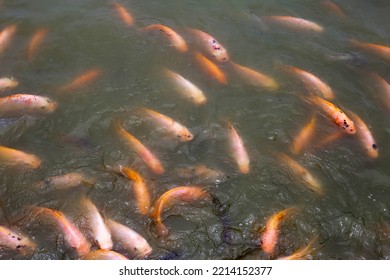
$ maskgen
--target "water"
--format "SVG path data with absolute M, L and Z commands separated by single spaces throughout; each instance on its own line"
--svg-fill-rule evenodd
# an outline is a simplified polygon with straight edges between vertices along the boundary
M 1 141 L 3 145 L 38 155 L 42 160 L 41 168 L 34 171 L 18 171 L 2 168 L 0 180 L 0 225 L 16 225 L 39 245 L 33 256 L 23 256 L 8 251 L 0 252 L 0 258 L 64 259 L 76 257 L 64 242 L 60 231 L 48 223 L 39 223 L 29 218 L 26 206 L 39 205 L 60 210 L 88 234 L 78 203 L 80 197 L 87 194 L 103 214 L 129 226 L 143 235 L 153 248 L 152 259 L 248 259 L 271 258 L 289 254 L 306 245 L 315 235 L 319 237 L 310 259 L 390 259 L 389 226 L 390 172 L 388 143 L 390 138 L 389 114 L 372 86 L 364 79 L 368 71 L 376 71 L 389 81 L 388 69 L 389 63 L 371 54 L 350 47 L 347 40 L 351 38 L 389 46 L 390 23 L 387 17 L 389 10 L 387 1 L 337 1 L 348 17 L 342 19 L 325 9 L 319 1 L 123 1 L 123 5 L 132 12 L 139 27 L 157 23 L 169 26 L 192 42 L 185 28 L 198 28 L 214 36 L 228 51 L 232 61 L 271 75 L 282 85 L 278 91 L 270 92 L 247 85 L 235 76 L 227 64 L 221 64 L 221 69 L 229 74 L 229 85 L 223 86 L 206 76 L 196 65 L 191 51 L 185 54 L 178 53 L 162 36 L 138 33 L 134 27 L 126 27 L 114 11 L 109 1 L 34 1 L 4 0 L 1 7 L 1 28 L 16 23 L 18 30 L 9 47 L 0 57 L 0 76 L 12 76 L 21 83 L 17 88 L 4 94 L 24 92 L 48 96 L 60 103 L 54 114 L 2 120 L 0 124 Z M 369 160 L 355 137 L 344 137 L 322 148 L 309 148 L 294 158 L 314 174 L 323 184 L 325 194 L 322 198 L 307 189 L 278 162 L 274 152 L 288 153 L 295 135 L 316 110 L 298 97 L 306 92 L 303 86 L 278 68 L 281 63 L 293 65 L 309 71 L 326 81 L 337 94 L 334 103 L 357 113 L 370 127 L 379 147 L 379 158 Z M 171 232 L 165 241 L 157 237 L 151 219 L 138 215 L 133 195 L 127 188 L 128 180 L 104 170 L 103 164 L 126 164 L 138 170 L 146 179 L 151 189 L 153 202 L 167 190 L 175 186 L 198 183 L 197 178 L 183 179 L 175 173 L 175 168 L 204 164 L 211 168 L 223 170 L 228 177 L 222 182 L 206 182 L 202 184 L 219 201 L 220 205 L 207 203 L 179 204 L 164 211 L 163 218 Z M 167 115 L 184 124 L 196 135 L 190 143 L 179 143 L 165 138 L 148 123 L 134 115 L 138 107 L 147 107 Z M 125 127 L 157 154 L 167 171 L 164 175 L 153 175 L 137 156 L 121 144 L 112 126 L 114 117 L 122 119 Z M 274 256 L 268 256 L 258 248 L 259 233 L 271 215 L 293 205 L 301 210 L 282 224 Z M 35 181 L 69 172 L 83 172 L 97 181 L 92 188 L 87 186 L 41 194 L 32 187 Z M 209 101 L 198 107 L 180 97 L 161 73 L 163 66 L 177 71 L 202 89 Z M 251 159 L 250 174 L 240 174 L 229 153 L 225 118 L 231 120 L 243 138 Z M 298 33 L 265 24 L 261 17 L 267 15 L 289 15 L 312 20 L 324 26 L 326 30 L 323 34 Z M 60 94 L 57 89 L 82 73 L 97 67 L 103 70 L 102 76 L 91 85 L 79 88 L 67 94 Z M 26 60 L 26 47 L 33 33 L 43 26 L 50 30 L 33 61 Z M 324 116 L 319 114 L 315 141 L 338 129 Z

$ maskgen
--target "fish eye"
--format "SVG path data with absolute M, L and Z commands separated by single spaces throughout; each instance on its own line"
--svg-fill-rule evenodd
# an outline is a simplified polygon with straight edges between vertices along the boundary
M 46 107 L 45 106 L 41 106 L 41 108 L 43 111 Z
M 376 144 L 373 144 L 372 147 L 375 151 L 377 148 L 378 148 Z

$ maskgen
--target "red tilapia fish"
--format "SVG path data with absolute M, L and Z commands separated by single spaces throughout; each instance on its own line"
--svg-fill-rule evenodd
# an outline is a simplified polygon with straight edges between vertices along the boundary
M 0 54 L 2 54 L 8 47 L 11 41 L 11 40 L 16 32 L 17 28 L 18 27 L 14 24 L 15 25 L 10 25 L 5 27 L 0 33 Z
M 264 231 L 261 235 L 261 237 L 260 246 L 263 251 L 268 254 L 273 254 L 278 238 L 280 225 L 283 220 L 294 212 L 296 212 L 298 208 L 292 207 L 283 210 L 273 215 L 267 220 L 266 225 Z
M 93 238 L 97 243 L 101 249 L 106 250 L 111 250 L 113 244 L 110 232 L 101 215 L 96 207 L 90 199 L 83 197 L 80 202 L 83 209 L 83 213 L 85 214 L 90 230 L 91 228 Z
M 57 102 L 52 100 L 47 97 L 36 95 L 19 93 L 8 96 L 0 98 L 0 116 L 21 116 L 27 114 L 48 114 L 53 112 L 57 107 Z
M 330 12 L 341 18 L 345 18 L 346 16 L 345 12 L 341 9 L 342 8 L 330 0 L 324 0 L 321 2 L 322 6 L 323 6 Z
M 76 172 L 72 172 L 66 174 L 54 176 L 46 178 L 42 181 L 40 181 L 34 184 L 34 188 L 41 190 L 56 190 L 67 189 L 75 187 L 84 184 L 90 186 L 94 184 L 94 180 L 87 178 L 84 174 Z
M 231 62 L 234 71 L 239 78 L 243 80 L 250 85 L 255 87 L 259 87 L 259 88 L 268 90 L 273 91 L 279 88 L 279 86 L 277 82 L 271 77 L 258 71 L 245 66 L 240 65 L 236 63 Z
M 109 250 L 104 250 L 100 249 L 100 250 L 91 251 L 82 258 L 84 260 L 128 260 L 128 258 L 117 252 Z
M 302 128 L 294 138 L 291 147 L 291 152 L 296 155 L 300 153 L 303 149 L 305 147 L 310 143 L 312 139 L 314 134 L 316 121 L 316 117 L 312 115 L 312 117 L 308 123 Z
M 4 78 L 0 78 L 0 91 L 3 91 L 12 89 L 18 86 L 19 84 L 20 83 L 16 80 L 12 78 L 2 77 Z
M 317 96 L 312 95 L 305 98 L 309 101 L 309 102 L 315 105 L 325 112 L 327 115 L 332 121 L 334 123 L 339 127 L 343 129 L 343 131 L 349 134 L 354 134 L 356 133 L 356 129 L 354 124 L 352 120 L 339 108 L 332 103 L 325 100 Z
M 36 156 L 35 155 L 26 153 L 22 151 L 10 148 L 4 146 L 0 146 L 0 165 L 11 167 L 26 169 L 36 169 L 40 167 L 41 165 L 41 160 Z
M 354 47 L 361 49 L 375 55 L 380 58 L 390 61 L 390 47 L 372 43 L 362 42 L 359 41 L 354 39 L 350 39 L 350 44 Z
M 175 201 L 180 200 L 186 202 L 193 202 L 193 201 L 209 199 L 210 197 L 208 193 L 202 188 L 198 186 L 183 186 L 179 187 L 176 187 L 172 189 L 167 191 L 159 197 L 157 201 L 155 202 L 152 210 L 150 214 L 151 218 L 154 219 L 156 232 L 159 237 L 166 237 L 169 233 L 168 228 L 163 224 L 161 216 L 164 209 L 171 206 Z
M 152 171 L 157 174 L 161 174 L 165 171 L 159 159 L 146 147 L 136 138 L 124 129 L 118 120 L 114 120 L 114 127 L 117 134 L 122 139 L 124 143 L 137 153 L 137 154 Z
M 373 72 L 372 71 L 369 75 L 369 76 L 373 83 L 373 85 L 378 92 L 379 96 L 379 97 L 382 102 L 386 107 L 389 112 L 390 110 L 390 84 L 378 74 Z
M 289 29 L 293 31 L 303 32 L 307 32 L 322 33 L 324 30 L 324 28 L 315 22 L 300 18 L 289 16 L 263 16 L 262 19 L 263 19 L 267 22 L 270 22 L 278 25 L 285 28 Z
M 214 58 L 216 61 L 221 62 L 226 62 L 229 60 L 229 56 L 226 50 L 215 38 L 208 34 L 200 30 L 196 29 L 189 29 L 189 31 L 193 36 L 195 40 L 195 41 L 202 51 L 203 52 L 207 55 Z
M 41 28 L 34 33 L 27 48 L 27 56 L 29 60 L 32 60 L 34 58 L 43 42 L 49 30 L 48 28 Z
M 32 253 L 35 249 L 37 245 L 33 242 L 27 237 L 19 233 L 17 233 L 7 228 L 0 225 L 0 247 L 3 247 L 8 248 L 16 252 L 20 252 L 21 254 L 26 255 Z
M 111 232 L 112 237 L 124 247 L 131 256 L 132 258 L 143 259 L 149 256 L 152 252 L 152 248 L 144 237 L 132 229 L 126 226 L 112 220 L 108 219 L 106 222 Z
M 186 52 L 188 51 L 188 47 L 184 39 L 176 32 L 170 28 L 164 25 L 160 24 L 153 24 L 143 28 L 143 30 L 148 31 L 158 31 L 165 35 L 169 40 L 172 46 L 177 50 L 181 52 Z
M 135 197 L 138 210 L 140 214 L 147 215 L 149 214 L 151 202 L 149 189 L 143 178 L 139 173 L 132 169 L 121 165 L 118 165 L 114 167 L 110 167 L 106 166 L 108 170 L 122 175 L 130 180 L 134 181 L 132 188 Z
M 140 112 L 143 113 L 149 117 L 151 121 L 158 129 L 163 131 L 173 136 L 173 137 L 181 142 L 187 142 L 192 140 L 193 136 L 191 132 L 184 126 L 170 118 L 162 114 L 147 108 L 140 108 Z
M 321 95 L 321 97 L 322 97 L 328 100 L 332 100 L 335 97 L 333 92 L 329 85 L 328 85 L 319 78 L 311 73 L 293 66 L 287 65 L 283 65 L 282 68 L 287 72 L 291 74 L 297 78 L 297 79 L 301 80 L 307 89 L 308 90 L 313 93 L 317 93 Z
M 220 70 L 218 66 L 199 52 L 195 51 L 195 59 L 206 74 L 216 80 L 220 83 L 223 84 L 227 85 L 227 79 L 224 73 Z
M 121 20 L 128 26 L 133 26 L 135 22 L 134 18 L 130 12 L 124 6 L 117 2 L 115 2 L 114 1 L 113 6 Z
M 90 252 L 91 245 L 80 231 L 64 214 L 59 211 L 54 210 L 47 208 L 35 206 L 32 209 L 33 213 L 42 218 L 49 219 L 54 222 L 63 233 L 63 237 L 66 243 L 77 252 L 77 254 L 81 257 L 85 255 Z
M 250 169 L 250 159 L 242 139 L 233 126 L 229 121 L 226 121 L 229 131 L 229 138 L 230 152 L 236 163 L 240 172 L 244 174 L 248 174 Z
M 313 238 L 305 247 L 298 250 L 289 256 L 279 257 L 278 260 L 303 260 L 308 258 L 308 255 L 312 254 L 316 249 L 314 246 L 318 238 L 318 236 L 317 236 Z
M 205 96 L 202 91 L 196 86 L 192 83 L 180 75 L 168 69 L 164 69 L 165 74 L 170 80 L 173 84 L 177 92 L 187 99 L 188 99 L 196 105 L 200 105 L 206 103 L 207 100 Z
M 93 68 L 95 69 L 88 70 L 76 77 L 69 83 L 59 88 L 60 93 L 61 92 L 68 92 L 79 89 L 80 88 L 85 87 L 93 83 L 101 76 L 102 76 L 103 71 L 99 68 Z

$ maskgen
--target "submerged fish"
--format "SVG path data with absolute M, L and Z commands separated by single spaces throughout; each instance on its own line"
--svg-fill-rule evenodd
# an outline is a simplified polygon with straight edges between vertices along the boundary
M 298 260 L 307 259 L 308 255 L 317 249 L 314 246 L 318 238 L 318 236 L 317 236 L 313 238 L 305 247 L 298 250 L 289 256 L 279 257 L 278 260 Z
M 8 47 L 15 33 L 16 33 L 17 27 L 14 23 L 13 25 L 9 25 L 4 28 L 0 33 L 0 54 L 2 54 Z
M 60 93 L 61 92 L 68 92 L 79 89 L 79 88 L 88 86 L 89 85 L 96 81 L 101 75 L 102 77 L 103 71 L 99 68 L 94 68 L 89 70 L 88 70 L 76 77 L 69 83 L 59 88 Z
M 331 12 L 337 16 L 341 18 L 345 18 L 346 16 L 345 12 L 343 11 L 341 7 L 330 0 L 322 0 L 321 3 L 323 7 L 324 7 Z
M 189 179 L 193 182 L 202 183 L 220 183 L 225 181 L 227 177 L 225 173 L 223 171 L 210 168 L 202 164 L 197 164 L 199 165 L 185 167 L 181 167 L 177 168 L 174 170 L 174 174 L 181 178 Z
M 3 91 L 12 89 L 18 86 L 19 84 L 20 83 L 16 80 L 12 78 L 2 77 L 4 78 L 0 78 L 0 91 Z
M 300 153 L 304 147 L 305 147 L 311 142 L 315 129 L 316 121 L 316 117 L 313 115 L 310 120 L 297 134 L 294 138 L 291 147 L 291 152 L 296 155 Z
M 84 260 L 128 260 L 128 258 L 119 253 L 115 252 L 116 251 L 106 250 L 101 249 L 99 250 L 91 251 L 82 258 Z
M 381 103 L 383 103 L 388 111 L 390 111 L 390 84 L 382 77 L 379 74 L 372 72 L 368 74 L 370 78 L 373 83 L 373 85 L 378 92 L 378 93 Z
M 166 237 L 169 233 L 168 228 L 163 224 L 161 216 L 164 209 L 172 205 L 175 201 L 180 200 L 186 202 L 192 202 L 198 200 L 210 199 L 209 194 L 202 187 L 196 186 L 179 186 L 181 187 L 176 187 L 167 191 L 158 198 L 154 205 L 150 214 L 151 218 L 154 220 L 155 224 L 156 232 L 159 237 Z
M 206 74 L 216 80 L 220 83 L 226 85 L 227 83 L 227 79 L 225 74 L 220 70 L 218 66 L 199 52 L 196 51 L 194 55 L 197 62 Z
M 32 169 L 36 169 L 40 167 L 41 165 L 41 160 L 36 156 L 35 155 L 26 153 L 22 151 L 10 148 L 4 146 L 0 146 L 0 165 L 6 166 L 9 167 L 21 168 Z
M 21 116 L 27 114 L 49 114 L 53 112 L 57 107 L 57 102 L 50 99 L 50 98 L 42 96 L 20 93 L 0 98 L 0 115 L 5 116 Z
M 282 27 L 289 29 L 293 31 L 303 32 L 307 32 L 322 33 L 325 29 L 320 25 L 312 21 L 306 20 L 306 19 L 289 16 L 263 16 L 262 19 L 263 19 L 267 22 L 269 22 L 277 24 Z
M 10 229 L 0 225 L 0 247 L 5 247 L 11 249 L 16 252 L 18 252 L 24 255 L 32 253 L 36 248 L 36 244 L 27 237 L 21 234 L 11 230 Z
M 226 62 L 229 60 L 229 56 L 225 48 L 213 37 L 205 32 L 198 29 L 189 29 L 189 31 L 193 36 L 195 40 L 194 40 L 202 51 L 203 52 L 207 55 L 211 57 L 212 57 L 219 62 Z
M 363 50 L 368 52 L 388 61 L 390 61 L 390 47 L 372 43 L 362 42 L 359 41 L 354 39 L 349 40 L 349 41 L 352 46 Z
M 121 4 L 117 2 L 115 2 L 114 1 L 113 6 L 121 20 L 128 26 L 133 26 L 135 22 L 134 18 L 130 12 Z
M 90 186 L 94 184 L 94 180 L 90 179 L 92 178 L 87 178 L 84 174 L 76 172 L 72 172 L 66 174 L 54 176 L 46 178 L 42 181 L 40 181 L 35 184 L 34 183 L 34 188 L 42 190 L 56 190 L 72 188 L 83 184 L 88 185 Z
M 158 31 L 165 35 L 170 41 L 173 47 L 179 51 L 182 52 L 186 52 L 188 51 L 188 47 L 184 39 L 176 32 L 170 28 L 164 25 L 160 24 L 153 24 L 143 28 L 143 30 L 148 31 Z
M 244 174 L 248 174 L 250 169 L 250 159 L 246 149 L 243 141 L 241 137 L 233 126 L 229 121 L 227 121 L 227 125 L 229 130 L 229 138 L 230 152 L 236 163 L 238 167 L 240 172 Z
M 33 59 L 34 57 L 37 53 L 47 34 L 49 30 L 48 28 L 40 28 L 40 29 L 36 31 L 33 35 L 27 48 L 27 56 L 29 60 Z

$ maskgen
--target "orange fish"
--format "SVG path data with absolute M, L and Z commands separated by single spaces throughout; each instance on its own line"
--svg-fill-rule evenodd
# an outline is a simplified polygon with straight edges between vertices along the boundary
M 280 224 L 283 220 L 294 212 L 298 210 L 296 209 L 298 208 L 292 207 L 283 210 L 273 215 L 269 218 L 268 219 L 266 223 L 265 229 L 261 236 L 260 246 L 263 251 L 268 254 L 273 254 L 278 238 Z
M 47 35 L 48 31 L 49 31 L 48 28 L 41 28 L 34 33 L 27 48 L 27 56 L 30 61 L 34 56 L 35 56 L 38 51 L 39 47 L 40 47 L 44 40 Z
M 281 163 L 287 167 L 289 171 L 291 171 L 294 176 L 306 183 L 306 186 L 311 190 L 315 192 L 320 195 L 323 195 L 324 193 L 323 189 L 320 182 L 305 168 L 296 161 L 290 157 L 285 154 L 281 153 L 280 152 L 277 156 L 277 157 Z
M 177 92 L 194 103 L 196 105 L 201 105 L 205 103 L 206 103 L 207 99 L 203 93 L 199 88 L 189 81 L 180 75 L 168 69 L 164 69 L 165 74 L 170 80 L 173 84 Z
M 128 258 L 119 253 L 118 253 L 114 251 L 100 249 L 100 250 L 91 251 L 82 258 L 84 260 L 128 260 Z
M 72 172 L 66 174 L 54 176 L 46 178 L 42 181 L 40 181 L 35 184 L 34 183 L 34 188 L 42 190 L 55 190 L 66 189 L 78 186 L 84 184 L 88 185 L 90 186 L 94 184 L 94 180 L 87 178 L 84 174 L 76 172 Z
M 189 31 L 194 37 L 197 44 L 201 49 L 204 53 L 211 57 L 212 57 L 219 62 L 226 62 L 229 60 L 229 56 L 226 50 L 215 38 L 208 34 L 200 30 L 196 29 L 189 29 Z
M 123 22 L 128 26 L 133 26 L 135 22 L 134 18 L 131 14 L 124 6 L 117 2 L 114 2 L 113 4 L 114 8 Z
M 160 24 L 153 24 L 144 28 L 143 30 L 148 31 L 158 31 L 165 35 L 170 41 L 173 47 L 179 51 L 182 52 L 186 52 L 188 51 L 188 47 L 184 39 L 176 32 L 170 28 L 164 25 Z
M 161 216 L 164 208 L 169 207 L 174 201 L 180 200 L 186 202 L 191 202 L 202 199 L 209 199 L 209 194 L 202 188 L 198 186 L 182 186 L 180 187 L 176 187 L 167 191 L 159 197 L 157 201 L 156 201 L 150 214 L 151 218 L 154 219 L 156 228 L 157 235 L 160 237 L 166 237 L 169 232 L 168 228 L 163 224 Z
M 351 117 L 355 124 L 357 128 L 357 136 L 364 149 L 369 157 L 373 158 L 377 158 L 378 156 L 378 147 L 376 143 L 370 130 L 365 123 L 359 116 L 354 113 L 350 111 L 348 113 Z
M 339 108 L 332 103 L 325 100 L 317 96 L 311 95 L 313 96 L 308 96 L 306 99 L 311 103 L 317 106 L 325 112 L 332 121 L 334 123 L 341 128 L 347 133 L 350 134 L 354 134 L 356 133 L 356 129 L 354 124 L 346 114 Z
M 321 3 L 324 7 L 337 16 L 341 18 L 345 18 L 346 16 L 345 12 L 341 9 L 342 8 L 330 0 L 323 0 Z
M 27 237 L 19 233 L 17 233 L 7 228 L 0 225 L 0 247 L 4 247 L 9 248 L 16 252 L 19 252 L 24 255 L 31 253 L 35 250 L 36 246 L 37 245 L 33 242 Z
M 278 89 L 279 87 L 278 83 L 271 77 L 262 73 L 258 71 L 245 66 L 240 65 L 236 63 L 231 62 L 234 71 L 238 77 L 242 79 L 249 84 L 255 87 L 272 91 Z
M 0 146 L 0 165 L 19 168 L 34 169 L 38 169 L 41 165 L 41 160 L 36 156 L 35 155 L 26 153 L 22 151 L 17 150 L 3 146 Z
M 132 229 L 126 226 L 112 220 L 108 219 L 106 222 L 111 231 L 113 238 L 121 244 L 130 254 L 134 258 L 138 258 L 143 259 L 150 255 L 152 251 L 152 248 L 144 237 Z
M 229 130 L 229 137 L 230 151 L 232 156 L 236 162 L 241 173 L 246 174 L 248 174 L 250 169 L 250 159 L 245 147 L 242 139 L 233 126 L 229 121 L 227 121 L 227 125 Z
M 324 28 L 315 22 L 300 18 L 289 16 L 264 16 L 262 17 L 265 21 L 270 22 L 291 30 L 301 32 L 299 31 L 308 32 L 322 33 L 324 30 Z
M 333 92 L 329 85 L 328 85 L 316 76 L 308 72 L 293 66 L 285 65 L 281 67 L 289 73 L 293 75 L 298 79 L 302 81 L 305 86 L 310 92 L 314 93 L 318 93 L 324 98 L 328 100 L 332 100 L 335 97 Z
M 0 54 L 1 54 L 6 50 L 10 43 L 15 33 L 16 33 L 17 27 L 14 23 L 13 25 L 6 26 L 0 33 Z
M 390 84 L 378 74 L 371 72 L 369 75 L 369 76 L 373 82 L 373 86 L 377 89 L 379 96 L 380 99 L 385 106 L 390 112 Z
M 359 48 L 377 56 L 383 59 L 390 61 L 390 47 L 377 44 L 370 43 L 364 42 L 360 42 L 354 39 L 351 39 L 350 42 L 354 47 Z
M 317 117 L 313 116 L 312 117 L 308 123 L 302 128 L 294 138 L 293 141 L 291 148 L 291 152 L 296 155 L 300 153 L 304 147 L 306 147 L 308 143 L 310 143 L 314 133 L 315 129 L 316 122 L 316 118 Z
M 338 131 L 333 133 L 332 133 L 322 139 L 317 143 L 316 143 L 315 147 L 317 148 L 321 148 L 344 136 L 345 136 L 345 133 L 343 132 Z
M 79 89 L 79 88 L 88 86 L 89 85 L 96 81 L 102 74 L 102 70 L 98 68 L 94 68 L 83 73 L 75 78 L 74 79 L 74 80 L 67 84 L 59 88 L 60 93 L 61 92 L 68 92 Z
M 137 153 L 137 154 L 152 171 L 157 174 L 161 174 L 165 171 L 159 159 L 147 148 L 136 138 L 124 129 L 118 120 L 114 120 L 114 127 L 117 133 L 124 142 L 133 150 Z
M 213 78 L 222 84 L 227 84 L 227 79 L 224 73 L 219 69 L 217 65 L 204 56 L 199 52 L 195 51 L 195 58 L 198 63 L 207 75 Z
M 163 131 L 164 131 L 170 134 L 181 142 L 187 142 L 192 140 L 193 136 L 191 132 L 185 127 L 179 123 L 168 117 L 164 115 L 150 109 L 142 108 L 141 107 L 140 111 L 146 114 L 150 119 L 153 124 Z
M 77 227 L 62 213 L 58 211 L 43 207 L 34 206 L 32 209 L 37 216 L 43 215 L 44 218 L 54 221 L 61 231 L 62 231 L 64 240 L 66 241 L 71 248 L 75 249 L 79 256 L 83 256 L 89 253 L 91 245 Z
M 289 256 L 279 257 L 278 260 L 300 260 L 307 259 L 307 257 L 309 254 L 313 254 L 311 253 L 316 250 L 314 247 L 313 247 L 318 238 L 318 236 L 317 236 L 311 240 L 304 248 L 298 250 Z
M 21 116 L 27 114 L 48 114 L 53 112 L 57 107 L 57 102 L 47 97 L 36 95 L 27 94 L 19 93 L 8 96 L 0 98 L 0 115 L 5 116 Z

